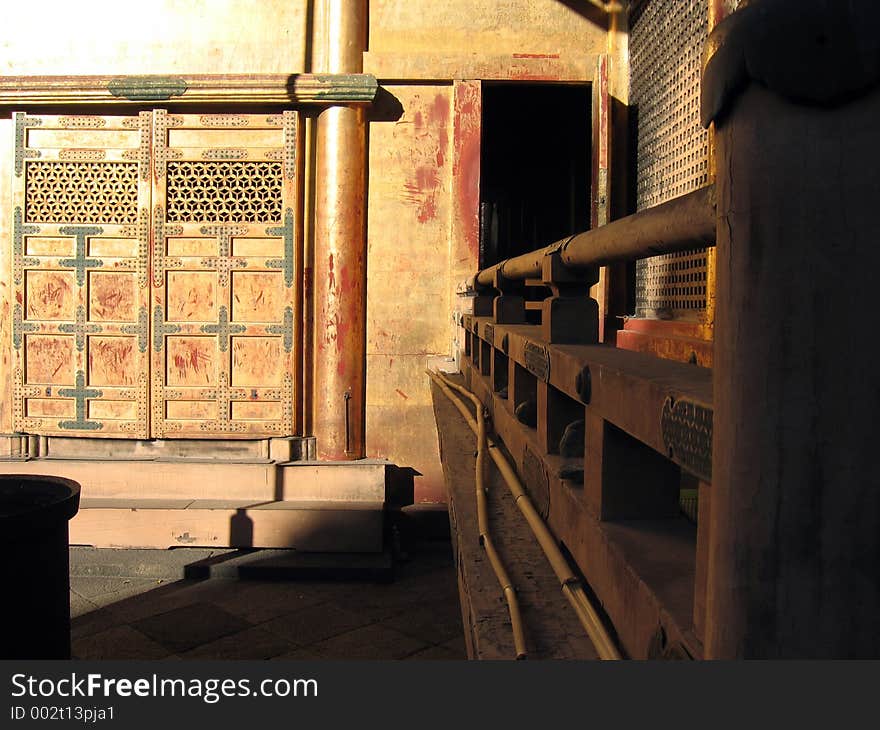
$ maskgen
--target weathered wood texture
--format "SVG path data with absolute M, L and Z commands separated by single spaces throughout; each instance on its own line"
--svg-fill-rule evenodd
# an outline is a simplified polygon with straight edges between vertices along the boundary
M 706 557 L 705 526 L 698 547 L 697 531 L 679 512 L 680 467 L 710 475 L 712 387 L 710 370 L 601 345 L 551 345 L 542 338 L 539 325 L 504 325 L 484 318 L 466 315 L 462 318 L 466 335 L 462 367 L 469 385 L 483 402 L 537 509 L 545 515 L 554 534 L 565 544 L 607 611 L 627 652 L 634 657 L 702 655 L 701 624 L 693 612 L 701 611 Z
M 543 454 L 536 430 L 523 426 L 504 397 L 490 392 L 474 365 L 465 359 L 462 366 L 470 387 L 487 405 L 496 431 L 506 446 L 535 506 L 544 514 L 554 535 L 567 548 L 606 612 L 626 653 L 633 658 L 657 658 L 656 636 L 662 630 L 666 647 L 684 648 L 693 658 L 702 656 L 702 643 L 692 630 L 695 569 L 695 530 L 682 516 L 671 516 L 678 510 L 674 492 L 666 491 L 666 501 L 651 500 L 652 492 L 663 492 L 661 478 L 650 470 L 657 463 L 648 463 L 645 468 L 635 467 L 625 449 L 608 450 L 587 431 L 587 460 L 564 458 L 557 454 Z M 627 468 L 603 475 L 603 459 L 622 458 Z M 579 463 L 586 466 L 582 482 L 564 471 Z M 602 520 L 607 506 L 609 521 Z M 629 439 L 643 449 L 648 447 Z M 613 488 L 619 493 L 610 498 Z M 631 500 L 624 501 L 626 491 Z
M 12 247 L 12 405 L 14 430 L 40 434 L 149 437 L 148 406 L 149 361 L 147 313 L 149 309 L 150 113 L 135 116 L 115 117 L 15 116 L 15 157 L 13 166 Z
M 152 433 L 158 437 L 291 435 L 296 432 L 294 393 L 299 378 L 301 250 L 298 175 L 299 124 L 296 112 L 271 115 L 178 115 L 154 112 L 152 213 L 152 300 L 150 309 L 152 376 Z
M 708 186 L 654 207 L 612 222 L 600 228 L 583 232 L 540 249 L 504 261 L 480 271 L 476 277 L 476 283 L 491 287 L 497 272 L 509 279 L 523 280 L 538 276 L 542 269 L 542 261 L 547 254 L 557 252 L 563 264 L 568 267 L 577 268 L 628 260 L 645 255 L 687 250 L 694 247 L 712 245 L 715 240 L 715 186 Z
M 508 357 L 525 372 L 532 368 L 531 377 L 535 381 L 536 353 L 546 353 L 546 378 L 550 385 L 571 399 L 583 402 L 582 391 L 577 387 L 585 366 L 589 369 L 590 390 L 588 400 L 592 411 L 661 454 L 669 453 L 664 441 L 661 415 L 667 398 L 695 403 L 708 410 L 712 409 L 712 372 L 706 369 L 656 358 L 640 353 L 629 352 L 602 345 L 559 345 L 548 347 L 535 327 L 527 325 L 492 325 L 492 336 L 497 348 L 506 339 Z M 465 315 L 465 329 L 480 331 L 477 340 L 484 337 L 489 320 Z M 681 458 L 680 454 L 672 457 L 675 461 Z
M 659 357 L 695 364 L 705 368 L 711 368 L 713 360 L 713 335 L 714 329 L 712 325 L 679 321 L 669 321 L 629 318 L 623 322 L 623 328 L 616 333 L 616 344 L 619 348 L 652 354 Z
M 788 102 L 752 82 L 717 122 L 719 215 L 717 308 L 714 374 L 715 419 L 706 654 L 713 657 L 876 657 L 880 652 L 877 618 L 880 613 L 880 470 L 876 456 L 876 421 L 880 403 L 876 381 L 880 361 L 875 348 L 867 346 L 859 313 L 871 311 L 875 301 L 875 274 L 880 268 L 880 249 L 876 244 L 876 121 L 880 112 L 880 94 L 876 90 L 839 108 L 821 110 Z

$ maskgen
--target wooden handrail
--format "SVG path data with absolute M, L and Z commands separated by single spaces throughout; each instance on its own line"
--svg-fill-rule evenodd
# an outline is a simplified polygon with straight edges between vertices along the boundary
M 595 229 L 576 234 L 545 247 L 504 261 L 480 271 L 474 278 L 473 285 L 492 286 L 497 274 L 506 279 L 519 280 L 541 276 L 543 258 L 549 254 L 558 253 L 561 261 L 565 266 L 575 269 L 697 248 L 714 246 L 716 233 L 715 186 L 711 185 L 660 205 L 620 219 Z

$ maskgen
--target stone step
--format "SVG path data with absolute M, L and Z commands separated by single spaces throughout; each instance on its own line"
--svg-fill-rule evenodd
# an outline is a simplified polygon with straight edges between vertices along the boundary
M 70 544 L 99 547 L 136 548 L 202 547 L 207 548 L 294 548 L 301 551 L 337 553 L 380 552 L 383 546 L 384 501 L 307 500 L 175 499 L 82 497 L 79 512 L 70 523 Z
M 285 549 L 235 551 L 224 555 L 215 555 L 187 565 L 184 577 L 191 579 L 223 578 L 245 580 L 354 580 L 386 582 L 394 579 L 392 552 L 388 548 L 380 552 L 360 553 L 322 553 Z
M 393 562 L 391 552 L 387 549 L 377 553 L 309 553 L 288 549 L 226 549 L 180 548 L 169 550 L 143 549 L 100 549 L 73 545 L 70 550 L 70 577 L 152 579 L 170 581 L 193 579 L 225 578 L 243 580 L 342 580 L 387 581 L 393 579 Z
M 169 458 L 144 460 L 52 458 L 37 458 L 25 461 L 17 460 L 0 460 L 0 474 L 52 475 L 71 479 L 82 485 L 82 498 L 108 498 L 139 499 L 147 495 L 153 499 L 192 500 L 215 499 L 253 501 L 319 501 L 328 500 L 382 502 L 386 501 L 386 475 L 390 464 L 381 460 L 363 460 L 344 462 L 293 461 L 289 462 L 221 461 L 202 458 Z

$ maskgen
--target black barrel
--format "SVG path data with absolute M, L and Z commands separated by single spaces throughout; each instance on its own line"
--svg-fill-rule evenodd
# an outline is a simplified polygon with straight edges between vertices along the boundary
M 70 638 L 68 522 L 79 509 L 80 485 L 72 480 L 52 476 L 30 475 L 0 475 L 0 578 L 4 585 L 0 606 L 0 659 L 70 659 Z

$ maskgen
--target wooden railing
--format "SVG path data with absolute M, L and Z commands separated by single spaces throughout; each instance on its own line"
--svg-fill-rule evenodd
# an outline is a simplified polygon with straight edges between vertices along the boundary
M 657 208 L 572 237 L 482 271 L 473 278 L 475 313 L 463 316 L 465 380 L 488 409 L 496 431 L 507 448 L 534 501 L 604 603 L 626 649 L 635 657 L 670 651 L 700 657 L 702 648 L 693 627 L 701 631 L 705 588 L 705 554 L 697 554 L 697 527 L 680 513 L 679 490 L 711 480 L 712 378 L 710 370 L 598 344 L 598 307 L 588 294 L 599 264 L 714 244 L 714 188 L 707 188 Z M 544 284 L 551 294 L 540 302 L 540 324 L 527 324 L 527 302 L 518 290 L 523 282 Z M 651 558 L 640 568 L 624 547 L 632 540 Z

